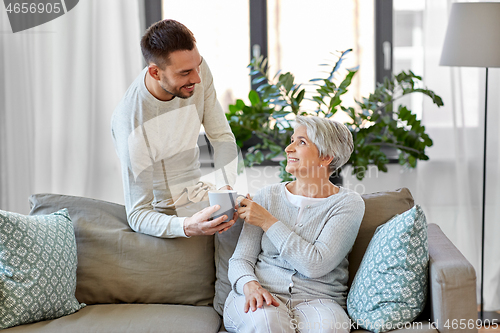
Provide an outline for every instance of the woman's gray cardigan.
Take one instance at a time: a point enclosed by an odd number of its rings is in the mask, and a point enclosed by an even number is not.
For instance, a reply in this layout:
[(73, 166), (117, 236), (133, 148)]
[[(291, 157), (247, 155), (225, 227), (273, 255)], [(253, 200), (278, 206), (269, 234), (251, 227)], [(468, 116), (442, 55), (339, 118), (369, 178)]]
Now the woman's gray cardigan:
[(279, 220), (264, 233), (261, 228), (245, 223), (242, 230), (235, 252), (229, 262), (229, 270), (228, 274), (233, 290), (242, 295), (244, 283), (255, 280), (271, 293), (298, 299), (332, 299), (345, 308), (348, 276), (348, 262), (347, 257), (355, 241), (364, 212), (364, 202), (359, 194), (346, 188), (340, 188), (339, 192), (316, 204), (306, 207), (301, 221), (297, 221), (298, 208), (290, 203), (286, 197), (285, 182), (263, 188), (255, 196), (253, 200), (262, 206)]

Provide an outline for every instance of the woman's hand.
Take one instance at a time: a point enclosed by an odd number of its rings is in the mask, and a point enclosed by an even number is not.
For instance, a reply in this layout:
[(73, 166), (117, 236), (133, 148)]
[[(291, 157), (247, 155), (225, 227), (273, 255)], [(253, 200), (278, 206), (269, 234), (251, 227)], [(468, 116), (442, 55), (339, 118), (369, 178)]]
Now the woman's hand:
[(250, 281), (244, 285), (243, 289), (245, 296), (245, 301), (244, 312), (247, 313), (251, 309), (253, 313), (258, 308), (262, 308), (265, 302), (268, 306), (272, 305), (278, 308), (279, 304), (278, 301), (265, 289), (256, 281)]
[(239, 207), (237, 210), (239, 217), (245, 220), (245, 222), (260, 227), (266, 232), (274, 223), (278, 221), (275, 217), (264, 208), (251, 200), (249, 195), (246, 196), (248, 197), (244, 199), (239, 203)]

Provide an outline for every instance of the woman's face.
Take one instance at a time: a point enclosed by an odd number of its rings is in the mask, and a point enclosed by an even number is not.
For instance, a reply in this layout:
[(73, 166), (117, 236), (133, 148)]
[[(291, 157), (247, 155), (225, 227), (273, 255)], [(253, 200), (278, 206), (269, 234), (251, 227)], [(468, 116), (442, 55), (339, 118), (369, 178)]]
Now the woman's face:
[(287, 164), (286, 171), (298, 178), (307, 178), (313, 176), (318, 176), (319, 168), (322, 163), (319, 155), (319, 151), (314, 143), (311, 142), (307, 135), (307, 130), (305, 126), (299, 126), (294, 131), (294, 133), (291, 138), (291, 143), (285, 149), (287, 156)]

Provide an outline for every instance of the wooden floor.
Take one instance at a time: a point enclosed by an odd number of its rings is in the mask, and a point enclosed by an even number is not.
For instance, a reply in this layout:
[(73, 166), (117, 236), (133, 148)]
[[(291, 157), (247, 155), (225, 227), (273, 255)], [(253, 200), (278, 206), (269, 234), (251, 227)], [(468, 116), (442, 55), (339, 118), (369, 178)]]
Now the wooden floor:
[[(495, 315), (492, 315), (485, 326), (478, 329), (478, 333), (500, 333), (500, 312), (498, 312), (499, 314), (497, 315), (493, 313)], [(485, 314), (485, 324), (488, 317), (489, 316)], [(493, 319), (493, 318), (497, 318), (498, 319)]]

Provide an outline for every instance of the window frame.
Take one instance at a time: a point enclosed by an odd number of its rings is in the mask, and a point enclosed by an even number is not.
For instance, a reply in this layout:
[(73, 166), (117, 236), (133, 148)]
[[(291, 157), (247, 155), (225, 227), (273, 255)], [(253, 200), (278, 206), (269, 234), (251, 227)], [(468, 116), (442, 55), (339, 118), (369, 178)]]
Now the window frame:
[[(385, 77), (390, 78), (393, 70), (393, 49), (394, 51), (393, 42), (393, 0), (375, 0), (375, 77), (376, 83), (382, 83)], [(384, 43), (388, 43), (389, 47), (384, 53)], [(389, 57), (386, 64), (385, 56)], [(388, 55), (383, 54), (388, 51)]]
[(162, 18), (162, 0), (144, 0), (144, 11), (145, 27), (146, 29), (152, 25), (152, 24), (161, 20)]
[[(266, 59), (268, 56), (268, 37), (267, 14), (267, 0), (249, 0), (250, 28), (250, 60), (255, 56), (263, 55)], [(252, 83), (254, 76), (250, 77), (251, 82), (251, 89), (256, 90), (259, 84)]]
[[(383, 82), (384, 78), (392, 76), (393, 62), (393, 0), (375, 0), (375, 79), (377, 84)], [(267, 0), (249, 0), (250, 12), (250, 60), (258, 51), (254, 50), (254, 46), (260, 48), (260, 54), (267, 58), (268, 54), (267, 21)], [(145, 28), (162, 19), (162, 0), (144, 0)], [(385, 61), (384, 50), (384, 42), (388, 42), (390, 46), (389, 50), (389, 68), (384, 65)], [(252, 89), (256, 89), (256, 85), (252, 84)]]
[[(393, 0), (375, 0), (375, 77), (376, 83), (382, 83), (385, 77), (391, 77), (393, 68)], [(256, 55), (263, 55), (266, 59), (268, 56), (268, 36), (267, 13), (267, 0), (249, 0), (250, 28), (250, 60)], [(162, 19), (162, 0), (144, 0), (144, 12), (145, 28)], [(395, 156), (396, 150), (389, 149), (388, 154), (391, 164), (396, 161), (397, 156)], [(388, 55), (390, 58), (386, 61), (384, 53), (384, 43), (390, 46)], [(251, 89), (255, 90), (259, 85), (251, 83)], [(252, 81), (254, 77), (250, 77), (251, 82)]]

